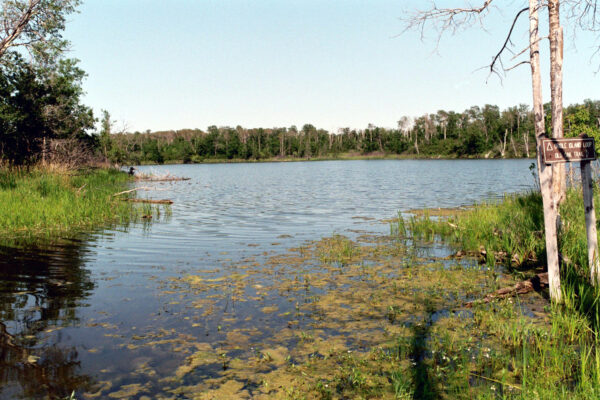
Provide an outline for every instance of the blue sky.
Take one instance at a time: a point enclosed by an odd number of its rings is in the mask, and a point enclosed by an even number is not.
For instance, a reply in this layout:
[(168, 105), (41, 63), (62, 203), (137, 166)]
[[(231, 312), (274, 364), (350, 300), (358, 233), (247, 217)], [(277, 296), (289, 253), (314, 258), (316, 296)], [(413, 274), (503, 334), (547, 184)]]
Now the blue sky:
[[(495, 10), (485, 21), (485, 31), (478, 26), (453, 36), (445, 36), (436, 49), (435, 32), (423, 42), (416, 32), (403, 33), (402, 17), (408, 12), (429, 3), (422, 0), (129, 0), (86, 0), (78, 13), (70, 17), (65, 36), (73, 43), (69, 56), (80, 59), (82, 68), (89, 74), (83, 86), (86, 92), (85, 103), (93, 107), (98, 116), (102, 108), (109, 111), (119, 126), (126, 124), (131, 131), (201, 128), (211, 125), (252, 127), (301, 126), (306, 123), (334, 131), (341, 127), (364, 128), (369, 123), (393, 128), (401, 115), (416, 116), (441, 109), (462, 111), (472, 105), (497, 104), (502, 108), (520, 103), (531, 104), (530, 70), (526, 65), (511, 72), (501, 81), (480, 68), (488, 64), (503, 40), (515, 11), (523, 7), (522, 0), (502, 0), (503, 10)], [(564, 96), (566, 105), (588, 98), (600, 99), (600, 76), (595, 74), (600, 64), (600, 57), (591, 58), (596, 42), (592, 35), (580, 34), (574, 40), (566, 23), (567, 28), (564, 68)], [(527, 19), (523, 18), (514, 36), (515, 50), (519, 51), (527, 45)], [(441, 5), (464, 4), (463, 0), (444, 0)], [(544, 89), (546, 100), (549, 90), (546, 78)], [(543, 63), (549, 57), (543, 52)], [(544, 67), (544, 79), (549, 75)]]

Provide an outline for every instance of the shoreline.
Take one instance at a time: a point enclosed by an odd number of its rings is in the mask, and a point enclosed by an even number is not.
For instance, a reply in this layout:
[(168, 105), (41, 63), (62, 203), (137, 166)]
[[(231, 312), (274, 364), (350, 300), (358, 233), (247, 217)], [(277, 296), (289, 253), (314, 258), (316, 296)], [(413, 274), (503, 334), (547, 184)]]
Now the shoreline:
[(158, 163), (149, 161), (145, 161), (139, 164), (133, 164), (123, 163), (123, 165), (137, 165), (144, 166), (165, 165), (224, 164), (257, 163), (282, 163), (305, 162), (334, 161), (359, 161), (382, 160), (416, 160), (414, 161), (423, 160), (427, 161), (438, 160), (522, 160), (520, 159), (535, 161), (535, 157), (502, 158), (470, 157), (425, 156), (403, 155), (391, 155), (365, 155), (351, 156), (329, 157), (293, 158), (286, 157), (282, 158), (278, 157), (274, 157), (263, 159), (205, 159), (199, 162), (183, 162), (183, 160), (168, 160), (162, 163)]
[(71, 238), (84, 231), (116, 222), (121, 223), (131, 222), (139, 217), (152, 212), (152, 207), (136, 207), (131, 203), (113, 197), (114, 194), (122, 190), (133, 180), (126, 173), (113, 169), (97, 169), (77, 171), (59, 171), (36, 167), (29, 170), (0, 170), (0, 243), (4, 246), (27, 246), (52, 244)]

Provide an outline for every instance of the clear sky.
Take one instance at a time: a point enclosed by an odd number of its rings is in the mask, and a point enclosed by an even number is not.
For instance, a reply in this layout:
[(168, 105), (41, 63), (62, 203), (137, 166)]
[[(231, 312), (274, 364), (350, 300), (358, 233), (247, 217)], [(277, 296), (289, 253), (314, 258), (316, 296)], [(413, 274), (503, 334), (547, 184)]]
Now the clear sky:
[[(523, 0), (500, 0), (503, 10), (496, 10), (485, 21), (485, 32), (480, 26), (444, 38), (436, 49), (435, 32), (422, 42), (417, 32), (403, 33), (402, 17), (410, 10), (425, 7), (430, 2), (423, 0), (85, 0), (79, 14), (71, 16), (65, 36), (72, 42), (71, 56), (81, 60), (80, 66), (89, 74), (83, 86), (87, 94), (84, 100), (100, 116), (100, 109), (107, 109), (119, 125), (126, 124), (130, 131), (200, 128), (210, 126), (279, 127), (311, 123), (317, 127), (335, 131), (340, 127), (365, 128), (369, 123), (393, 128), (402, 115), (417, 116), (442, 109), (461, 111), (473, 105), (496, 104), (503, 108), (521, 103), (531, 104), (530, 70), (528, 64), (511, 72), (501, 81), (480, 68), (487, 65), (504, 40), (514, 13), (525, 5)], [(567, 105), (587, 98), (600, 99), (599, 57), (591, 58), (596, 42), (591, 35), (580, 34), (573, 39), (567, 22), (564, 64), (564, 98)], [(514, 36), (516, 52), (526, 47), (528, 22), (525, 13)], [(464, 0), (444, 0), (441, 5), (464, 4)], [(549, 87), (546, 79), (543, 97), (548, 98)], [(545, 51), (541, 61), (546, 62), (548, 57)]]

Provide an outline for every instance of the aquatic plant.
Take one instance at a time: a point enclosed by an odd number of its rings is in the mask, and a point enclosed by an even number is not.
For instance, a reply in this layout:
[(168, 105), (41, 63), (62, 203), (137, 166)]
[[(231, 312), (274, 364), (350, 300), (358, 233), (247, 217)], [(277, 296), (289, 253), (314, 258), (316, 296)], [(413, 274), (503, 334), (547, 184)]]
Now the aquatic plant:
[(4, 244), (29, 244), (56, 241), (62, 237), (72, 235), (80, 231), (94, 228), (110, 223), (122, 223), (134, 220), (142, 216), (156, 214), (158, 209), (147, 206), (140, 208), (111, 196), (124, 188), (131, 179), (125, 174), (113, 169), (97, 169), (72, 172), (66, 171), (51, 171), (43, 168), (15, 169), (0, 169), (0, 241)]

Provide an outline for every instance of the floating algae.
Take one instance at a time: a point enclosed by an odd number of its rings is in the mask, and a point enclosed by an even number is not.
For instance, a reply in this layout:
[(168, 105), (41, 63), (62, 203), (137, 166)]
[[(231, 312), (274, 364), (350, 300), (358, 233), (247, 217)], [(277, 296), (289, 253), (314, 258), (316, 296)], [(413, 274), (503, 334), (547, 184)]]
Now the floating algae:
[[(476, 308), (469, 312), (462, 306), (465, 302), (479, 297), (509, 278), (490, 269), (458, 264), (451, 265), (431, 257), (417, 257), (419, 250), (411, 249), (392, 237), (364, 235), (353, 241), (340, 234), (276, 254), (269, 254), (225, 264), (214, 270), (200, 268), (180, 276), (164, 280), (161, 285), (164, 304), (176, 308), (166, 314), (178, 319), (178, 328), (132, 333), (122, 344), (123, 351), (131, 351), (137, 366), (125, 385), (101, 388), (101, 397), (121, 395), (135, 396), (146, 395), (164, 398), (223, 399), (353, 398), (357, 397), (396, 398), (419, 391), (419, 373), (431, 376), (431, 387), (438, 391), (445, 383), (444, 377), (432, 372), (437, 366), (452, 367), (443, 357), (456, 357), (449, 343), (478, 341), (491, 349), (498, 348), (489, 337), (472, 334), (488, 314)], [(468, 354), (473, 357), (486, 358), (475, 343)], [(476, 381), (477, 390), (487, 390), (489, 382)], [(152, 354), (162, 354), (169, 362), (157, 363)], [(131, 379), (139, 379), (137, 386), (131, 384)], [(110, 325), (95, 325), (111, 329)]]

